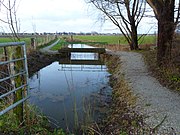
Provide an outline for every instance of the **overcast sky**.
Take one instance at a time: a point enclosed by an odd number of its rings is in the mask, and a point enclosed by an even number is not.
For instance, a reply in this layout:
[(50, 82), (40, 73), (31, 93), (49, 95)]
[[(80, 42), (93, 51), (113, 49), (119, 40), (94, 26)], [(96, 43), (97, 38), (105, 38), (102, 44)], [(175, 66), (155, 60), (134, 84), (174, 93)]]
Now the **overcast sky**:
[[(102, 23), (97, 19), (98, 17), (98, 11), (94, 8), (86, 3), (85, 4), (85, 0), (32, 0), (20, 0), (20, 2), (17, 14), (18, 18), (20, 18), (21, 26), (21, 32), (35, 32), (33, 31), (40, 32), (65, 32), (63, 31), (70, 32), (87, 32), (96, 31), (100, 33), (114, 33), (119, 32), (115, 26), (110, 22), (106, 21), (102, 26)], [(151, 26), (147, 22), (147, 21), (152, 23), (151, 19), (150, 21), (144, 18), (144, 20), (140, 27), (140, 33), (146, 33), (149, 29)]]

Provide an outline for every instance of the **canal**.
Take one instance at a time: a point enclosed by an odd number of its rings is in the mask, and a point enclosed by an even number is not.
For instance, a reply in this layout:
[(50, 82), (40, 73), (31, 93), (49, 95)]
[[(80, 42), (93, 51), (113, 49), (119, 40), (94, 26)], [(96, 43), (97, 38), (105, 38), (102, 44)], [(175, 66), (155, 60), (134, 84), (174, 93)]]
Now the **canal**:
[[(72, 53), (70, 58), (64, 59), (59, 59), (59, 61), (55, 61), (51, 64), (41, 69), (30, 78), (29, 77), (30, 87), (30, 95), (31, 93), (30, 103), (36, 105), (43, 114), (47, 116), (53, 128), (62, 128), (66, 131), (74, 132), (75, 131), (83, 128), (94, 122), (98, 122), (105, 115), (108, 110), (108, 105), (111, 101), (112, 88), (109, 85), (109, 78), (110, 74), (108, 73), (106, 65), (104, 64), (104, 60), (100, 59), (97, 53)], [(70, 47), (80, 48), (83, 47), (91, 47), (86, 45), (77, 44), (75, 45), (71, 45)]]

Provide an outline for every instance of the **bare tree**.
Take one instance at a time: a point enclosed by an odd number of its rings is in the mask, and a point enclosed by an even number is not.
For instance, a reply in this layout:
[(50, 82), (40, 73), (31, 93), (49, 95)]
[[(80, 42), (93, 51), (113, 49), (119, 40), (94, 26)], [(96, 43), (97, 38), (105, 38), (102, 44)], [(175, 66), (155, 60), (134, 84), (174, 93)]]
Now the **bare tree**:
[(158, 21), (158, 40), (157, 45), (158, 43), (157, 50), (157, 61), (159, 65), (160, 66), (166, 64), (171, 58), (171, 53), (173, 37), (176, 26), (179, 22), (180, 12), (180, 1), (170, 0), (147, 0), (148, 3), (152, 8), (154, 10), (155, 16)]
[(3, 11), (4, 10), (6, 13), (6, 18), (1, 19), (0, 17), (0, 21), (6, 24), (8, 24), (8, 26), (12, 34), (13, 40), (16, 41), (20, 41), (19, 35), (18, 35), (20, 31), (20, 22), (17, 18), (17, 8), (18, 10), (17, 0), (0, 0), (0, 5)]
[(145, 12), (146, 4), (145, 0), (104, 0), (87, 0), (87, 2), (92, 4), (99, 10), (115, 24), (126, 39), (130, 46), (131, 50), (135, 50), (139, 48), (138, 45), (138, 40), (142, 37), (138, 38), (138, 34), (137, 29), (139, 24), (142, 19)]

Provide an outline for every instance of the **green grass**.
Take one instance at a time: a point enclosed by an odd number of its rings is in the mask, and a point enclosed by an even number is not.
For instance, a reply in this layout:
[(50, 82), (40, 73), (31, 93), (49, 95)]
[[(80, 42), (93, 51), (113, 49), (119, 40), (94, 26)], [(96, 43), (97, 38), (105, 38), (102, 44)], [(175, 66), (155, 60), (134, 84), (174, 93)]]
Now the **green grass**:
[[(26, 106), (28, 107), (27, 110), (24, 110), (24, 125), (21, 125), (18, 120), (16, 115), (12, 112), (14, 111), (12, 110), (5, 114), (0, 117), (0, 134), (9, 135), (9, 134), (18, 135), (22, 135), (26, 134), (31, 135), (65, 135), (65, 134), (62, 129), (52, 129), (50, 126), (49, 121), (48, 123), (48, 118), (41, 113), (36, 106), (33, 106), (29, 104)], [(4, 108), (6, 108), (6, 106), (4, 103), (0, 102), (0, 106)], [(28, 110), (29, 117), (26, 116)], [(29, 118), (29, 122), (27, 121)]]
[(60, 49), (63, 45), (63, 47), (68, 45), (71, 44), (86, 44), (90, 45), (99, 44), (104, 45), (107, 43), (105, 42), (101, 42), (87, 41), (76, 41), (70, 42), (63, 40), (65, 39), (60, 39), (59, 43), (52, 47), (52, 48), (50, 49), (54, 51)]
[[(14, 40), (9, 37), (5, 37), (4, 39), (4, 37), (0, 37), (0, 43), (10, 42), (14, 42)], [(33, 37), (24, 37), (19, 39), (22, 41), (25, 41), (26, 45), (28, 45), (29, 46), (31, 42), (31, 38)], [(42, 42), (44, 42), (44, 41), (46, 37), (44, 36), (37, 36), (36, 39), (38, 44)]]
[[(54, 41), (55, 43), (55, 40), (48, 42), (50, 43), (44, 43), (47, 42), (47, 36), (37, 36), (36, 39), (37, 45), (38, 43), (38, 48), (41, 48), (49, 45), (53, 43)], [(32, 37), (23, 37), (25, 38), (20, 38), (20, 41), (24, 41), (26, 43), (27, 47), (28, 50), (30, 48), (31, 40)], [(12, 38), (8, 37), (0, 37), (0, 43), (14, 42), (14, 40)], [(3, 52), (3, 48), (1, 46), (0, 48), (0, 54), (4, 53)], [(52, 39), (52, 37), (49, 37), (49, 39)]]
[(9, 38), (7, 38), (1, 37), (0, 39), (0, 43), (9, 42), (13, 42), (13, 39)]
[[(74, 41), (72, 42), (70, 42), (66, 39), (70, 39), (70, 36), (63, 36), (58, 44), (52, 47), (52, 48), (50, 49), (54, 51), (59, 49), (63, 46), (70, 44), (81, 44), (96, 45), (94, 44), (103, 45), (119, 45), (119, 44), (123, 45), (127, 45), (128, 43), (124, 37), (125, 36), (110, 35), (112, 36), (106, 35), (94, 35), (96, 36), (86, 35), (81, 36), (75, 35), (77, 36), (73, 36)], [(156, 39), (155, 36), (146, 36), (142, 38), (141, 38), (139, 42), (139, 44), (154, 44)]]
[[(14, 42), (14, 40), (10, 38), (6, 38), (2, 37), (4, 38), (0, 37), (0, 43), (10, 42)], [(27, 45), (28, 44), (29, 46), (30, 42), (30, 38), (21, 38), (21, 41), (25, 41)]]
[[(87, 44), (91, 45), (92, 44), (111, 45), (119, 45), (119, 44), (123, 45), (127, 45), (128, 43), (124, 37), (125, 36), (111, 35), (96, 35), (90, 36), (92, 35), (87, 35), (79, 36), (77, 35), (72, 37), (76, 40), (80, 40), (81, 41), (69, 42), (64, 41), (66, 40), (61, 39), (61, 40), (58, 44), (51, 48), (51, 50), (58, 50), (62, 45), (75, 44)], [(156, 40), (155, 36), (146, 36), (142, 38), (141, 38), (139, 42), (139, 44), (154, 44)], [(21, 38), (21, 41), (25, 41), (28, 47), (30, 45), (31, 39), (30, 37), (26, 38)], [(0, 38), (0, 43), (7, 42), (13, 42), (13, 40), (9, 38)], [(38, 42), (39, 42), (43, 41), (43, 37), (38, 37)], [(2, 49), (0, 49), (0, 52), (2, 52)]]
[(63, 46), (70, 44), (69, 43), (62, 39), (59, 39), (61, 40), (57, 43), (59, 44), (57, 44), (50, 49), (51, 50), (53, 50), (54, 51), (59, 49)]
[[(114, 45), (123, 44), (121, 45), (125, 44), (129, 44), (128, 43), (124, 37), (125, 36), (110, 35), (112, 36), (104, 35), (96, 35), (94, 36), (75, 36), (72, 38), (79, 40), (86, 41), (101, 42), (111, 45), (111, 44)], [(141, 38), (139, 42), (139, 44), (154, 44), (155, 42), (155, 36), (146, 36), (142, 38)]]
[(139, 41), (139, 44), (155, 44), (156, 42), (156, 37), (151, 35), (149, 36), (142, 37)]
[[(14, 42), (14, 40), (10, 38), (8, 38), (0, 37), (0, 43)], [(29, 47), (31, 40), (30, 42), (30, 38), (21, 38), (21, 41), (25, 41), (25, 42), (27, 46), (28, 47)], [(0, 48), (0, 54), (2, 54), (3, 50), (3, 48)]]
[(0, 54), (4, 53), (3, 52), (3, 48), (0, 48)]
[(38, 49), (46, 47), (52, 44), (58, 40), (56, 39), (53, 40), (48, 43), (46, 43), (42, 45), (37, 47)]
[(112, 36), (100, 35), (96, 35), (94, 36), (75, 36), (72, 38), (79, 40), (87, 41), (96, 42), (103, 42), (105, 44), (119, 44), (120, 41), (120, 44), (127, 44), (127, 42), (123, 36)]

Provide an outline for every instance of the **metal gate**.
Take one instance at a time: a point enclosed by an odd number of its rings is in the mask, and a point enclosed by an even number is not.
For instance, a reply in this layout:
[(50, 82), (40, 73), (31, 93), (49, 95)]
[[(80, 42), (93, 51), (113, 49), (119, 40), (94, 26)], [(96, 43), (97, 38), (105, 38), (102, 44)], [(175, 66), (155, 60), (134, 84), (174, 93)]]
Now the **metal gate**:
[[(6, 100), (14, 97), (12, 96), (19, 90), (23, 90), (22, 98), (15, 102), (14, 103), (14, 99), (11, 99), (12, 102), (8, 103), (8, 106), (0, 107), (0, 116), (4, 114), (14, 108), (21, 104), (23, 104), (23, 102), (29, 98), (28, 89), (28, 69), (27, 62), (26, 47), (25, 42), (12, 42), (8, 43), (0, 43), (0, 103), (8, 102)], [(13, 55), (14, 52), (10, 52), (13, 54), (11, 56), (7, 56), (9, 55), (8, 52), (4, 51), (8, 48), (9, 49), (16, 50), (14, 49), (18, 47), (21, 47), (21, 57), (17, 58), (14, 56)], [(13, 64), (14, 65), (18, 62), (22, 62), (23, 64), (22, 69), (19, 70), (21, 71), (15, 72), (9, 72), (8, 68), (9, 70)], [(19, 76), (23, 78), (22, 85), (17, 87), (13, 86), (12, 82), (17, 83), (12, 80)], [(16, 70), (16, 67), (12, 68)]]

